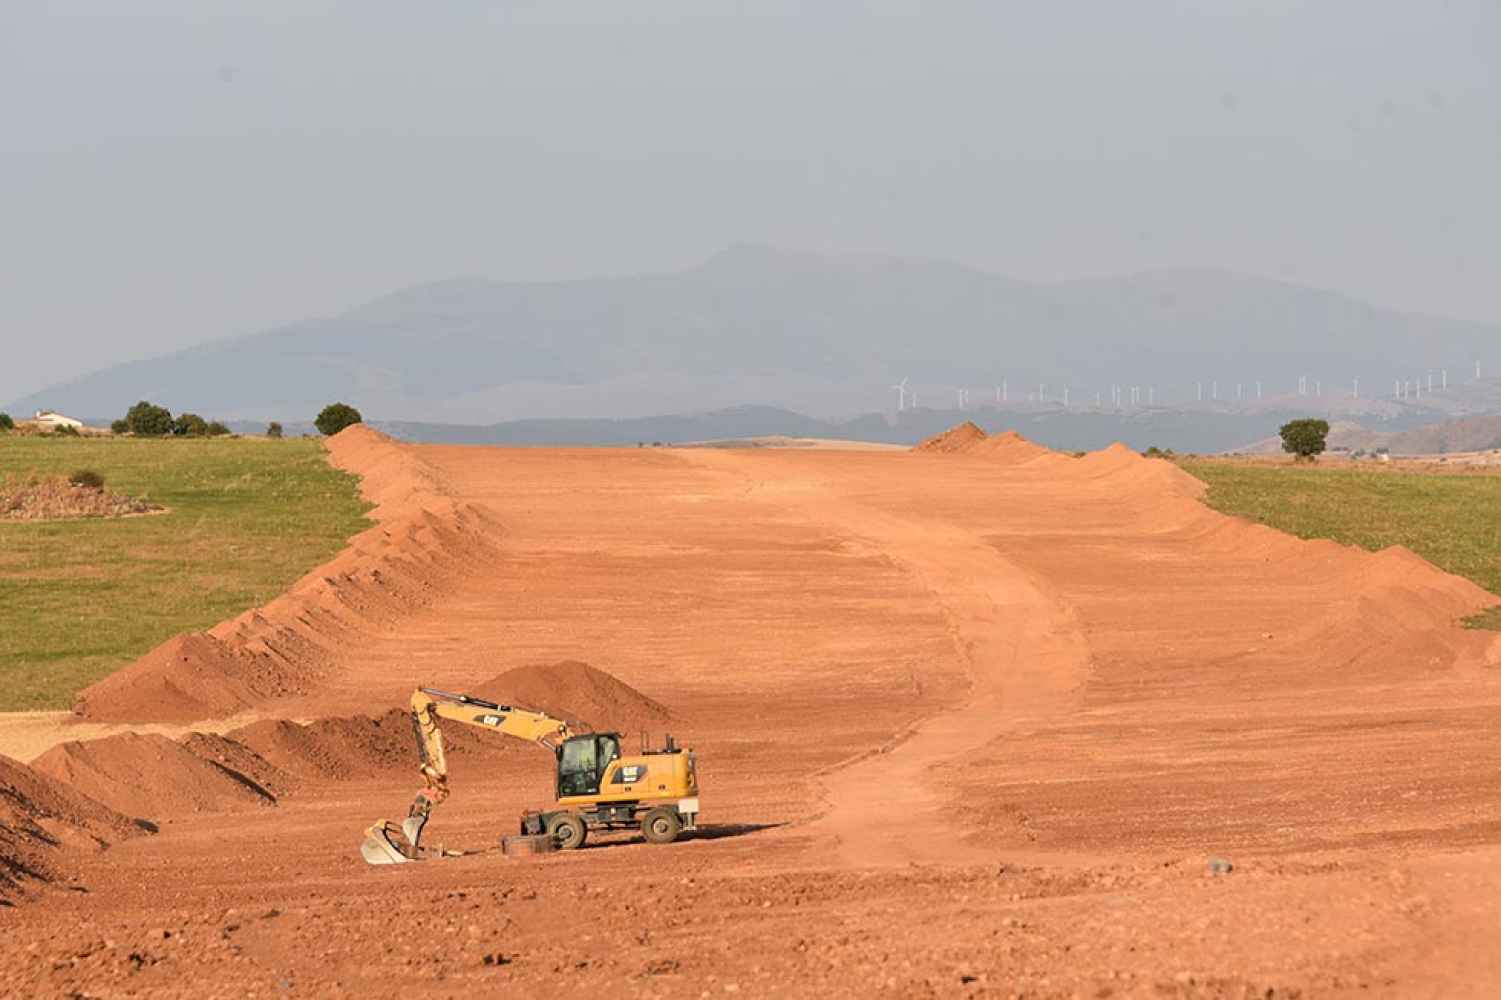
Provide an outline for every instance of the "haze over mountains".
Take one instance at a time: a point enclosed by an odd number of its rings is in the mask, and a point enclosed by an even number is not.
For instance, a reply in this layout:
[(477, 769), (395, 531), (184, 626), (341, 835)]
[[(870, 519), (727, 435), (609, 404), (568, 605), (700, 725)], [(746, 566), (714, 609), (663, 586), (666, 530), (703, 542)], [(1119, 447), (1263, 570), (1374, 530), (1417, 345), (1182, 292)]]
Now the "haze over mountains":
[[(356, 403), (368, 417), (394, 421), (483, 424), (517, 419), (638, 417), (744, 406), (775, 406), (826, 419), (896, 409), (895, 381), (908, 377), (922, 407), (954, 407), (959, 387), (969, 387), (971, 402), (991, 401), (1005, 379), (1008, 406), (1058, 409), (1067, 387), (1071, 409), (1110, 408), (1111, 386), (1123, 386), (1121, 409), (1155, 408), (1228, 411), (1342, 409), (1399, 417), (1429, 404), (1457, 414), (1491, 406), (1462, 393), (1501, 342), (1501, 327), (1389, 311), (1337, 294), (1213, 271), (1182, 270), (1048, 284), (1022, 282), (948, 263), (853, 255), (819, 256), (740, 245), (680, 273), (539, 283), (460, 279), (408, 288), (343, 313), (106, 369), (14, 402), (15, 412), (47, 407), (94, 417), (119, 414), (139, 398), (230, 420), (304, 419), (335, 398)], [(1451, 394), (1392, 401), (1393, 379), (1424, 380), (1429, 372), (1449, 380)], [(1361, 400), (1350, 399), (1354, 376), (1361, 377)], [(1306, 377), (1306, 397), (1297, 395), (1298, 377)]]

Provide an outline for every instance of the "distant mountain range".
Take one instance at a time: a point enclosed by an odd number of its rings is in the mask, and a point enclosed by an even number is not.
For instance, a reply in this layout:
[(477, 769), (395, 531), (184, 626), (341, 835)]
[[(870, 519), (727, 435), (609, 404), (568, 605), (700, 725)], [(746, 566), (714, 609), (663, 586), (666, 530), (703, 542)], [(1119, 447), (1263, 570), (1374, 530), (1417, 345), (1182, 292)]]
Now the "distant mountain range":
[[(140, 398), (222, 419), (301, 421), (334, 399), (355, 403), (369, 418), (475, 424), (542, 418), (628, 418), (757, 404), (829, 418), (896, 409), (895, 383), (906, 377), (920, 407), (952, 406), (965, 386), (973, 404), (996, 397), (1004, 381), (1007, 405), (1050, 413), (1069, 391), (1069, 406), (1111, 408), (1112, 386), (1121, 386), (1120, 410), (1172, 408), (1224, 411), (1355, 409), (1393, 416), (1434, 406), (1451, 414), (1489, 408), (1466, 397), (1476, 357), (1501, 363), (1501, 328), (1383, 310), (1337, 294), (1211, 271), (1163, 271), (1117, 278), (1044, 284), (1022, 282), (947, 263), (859, 256), (822, 256), (740, 246), (680, 273), (542, 283), (458, 279), (407, 289), (332, 317), (213, 342), (181, 352), (109, 368), (14, 402), (13, 413), (43, 408), (97, 415), (119, 414)], [(1429, 371), (1451, 391), (1375, 404), (1374, 393), (1392, 394), (1393, 379), (1426, 381)], [(1360, 376), (1363, 400), (1350, 399), (1353, 377)]]

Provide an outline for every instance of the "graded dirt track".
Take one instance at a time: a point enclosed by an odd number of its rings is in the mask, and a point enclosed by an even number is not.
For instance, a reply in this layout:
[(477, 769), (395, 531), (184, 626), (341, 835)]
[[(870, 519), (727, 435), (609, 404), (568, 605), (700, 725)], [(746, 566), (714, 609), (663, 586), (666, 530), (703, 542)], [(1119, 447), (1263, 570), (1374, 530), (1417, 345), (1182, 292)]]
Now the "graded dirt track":
[[(1501, 640), (1453, 623), (1497, 599), (1402, 552), (1372, 553), (1298, 540), (1208, 511), (1191, 477), (1116, 448), (1074, 460), (1001, 435), (910, 453), (822, 450), (564, 450), (394, 446), (363, 430), (333, 447), (383, 506), (363, 548), (405, 584), (386, 592), (352, 553), (341, 575), (312, 574), (291, 599), (214, 636), (238, 658), (245, 647), (289, 682), (208, 684), (198, 706), (263, 718), (194, 751), (263, 774), (273, 807), (240, 788), (226, 810), (205, 794), (200, 808), (158, 808), (159, 833), (109, 837), (110, 848), (57, 854), (68, 875), (34, 880), (0, 916), (0, 992), (182, 995), (465, 995), (557, 989), (648, 996), (1491, 996), (1501, 989), (1501, 740)], [(665, 848), (620, 835), (577, 852), (520, 860), (489, 855), (394, 868), (367, 868), (355, 852), (364, 825), (403, 813), (418, 780), (367, 755), (346, 765), (348, 722), (292, 729), (275, 722), (383, 714), (423, 682), (458, 691), (503, 684), (508, 669), (581, 660), (630, 688), (634, 715), (696, 747), (704, 789), (703, 832)], [(458, 740), (452, 796), (428, 826), (433, 842), (485, 846), (551, 793), (545, 752)], [(51, 749), (36, 761), (48, 782), (104, 755), (89, 744)], [(142, 667), (120, 692), (147, 694), (172, 675)], [(595, 712), (627, 695), (589, 673)], [(156, 739), (130, 743), (138, 760), (169, 751)], [(102, 806), (94, 825), (125, 829)], [(117, 795), (126, 813), (152, 804)], [(364, 746), (383, 747), (380, 722)]]

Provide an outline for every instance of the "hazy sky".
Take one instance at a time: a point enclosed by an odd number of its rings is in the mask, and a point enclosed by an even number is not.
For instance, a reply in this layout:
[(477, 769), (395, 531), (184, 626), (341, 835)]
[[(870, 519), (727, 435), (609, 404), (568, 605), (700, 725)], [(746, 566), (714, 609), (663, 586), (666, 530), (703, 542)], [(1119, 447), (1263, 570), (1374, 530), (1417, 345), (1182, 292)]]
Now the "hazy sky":
[(1180, 265), (1226, 267), (1342, 290), (1386, 305), (1501, 322), (1501, 7), (1492, 0), (1261, 0), (1257, 2), (742, 2), (295, 0), (149, 2), (2, 0), (0, 33), (0, 402), (107, 364), (342, 309), (399, 286), (461, 274), (531, 280), (684, 267), (734, 242), (813, 250), (865, 250), (952, 259), (1025, 278), (1049, 279)]

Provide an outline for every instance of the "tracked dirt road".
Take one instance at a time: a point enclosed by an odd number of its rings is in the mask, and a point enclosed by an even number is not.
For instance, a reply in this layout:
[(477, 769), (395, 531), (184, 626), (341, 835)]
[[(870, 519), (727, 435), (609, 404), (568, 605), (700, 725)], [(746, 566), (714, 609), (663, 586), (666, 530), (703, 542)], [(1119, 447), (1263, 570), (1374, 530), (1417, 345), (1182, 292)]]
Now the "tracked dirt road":
[(936, 518), (894, 515), (842, 493), (839, 483), (819, 474), (805, 479), (782, 478), (772, 484), (747, 478), (735, 456), (722, 452), (698, 452), (689, 458), (744, 482), (746, 497), (780, 506), (791, 515), (847, 536), (850, 543), (892, 561), (927, 593), (940, 610), (969, 685), (960, 700), (919, 719), (864, 759), (840, 763), (832, 772), (825, 787), (826, 811), (807, 832), (837, 842), (843, 862), (857, 866), (978, 862), (994, 855), (963, 840), (964, 826), (951, 816), (939, 768), (960, 768), (988, 744), (1032, 721), (1066, 712), (1081, 692), (1088, 666), (1088, 650), (1069, 607), (1013, 564), (1008, 563), (979, 535)]
[[(364, 437), (334, 444), (388, 496), (390, 519), (366, 545), (382, 574), (356, 558), (321, 576), (290, 619), (272, 607), (245, 633), (224, 632), (210, 667), (238, 670), (276, 648), (282, 689), (253, 697), (262, 718), (322, 719), (399, 705), (418, 681), (465, 690), (518, 665), (583, 659), (667, 707), (672, 731), (697, 749), (705, 788), (702, 836), (665, 848), (621, 841), (528, 862), (487, 857), (387, 870), (364, 867), (354, 851), (364, 824), (405, 809), (416, 775), (380, 765), (390, 724), (370, 729), (361, 768), (306, 768), (271, 796), (195, 812), (158, 788), (158, 832), (61, 852), (55, 883), (26, 879), (19, 906), (0, 909), (0, 987), (7, 992), (182, 995), (609, 991), (628, 995), (1015, 996), (1486, 996), (1495, 994), (1492, 897), (1501, 850), (1501, 643), (1453, 623), (1494, 598), (1401, 552), (1374, 555), (1290, 538), (1208, 512), (1180, 471), (1115, 450), (1073, 460), (1006, 437), (921, 453), (403, 448)], [(454, 797), (433, 817), (429, 835), (453, 846), (486, 844), (550, 794), (546, 754), (468, 744), (454, 759)], [(343, 724), (318, 731), (321, 746), (354, 759)], [(106, 760), (58, 748), (46, 774)], [(223, 767), (246, 767), (232, 744), (206, 742)], [(107, 794), (107, 767), (88, 777)]]

